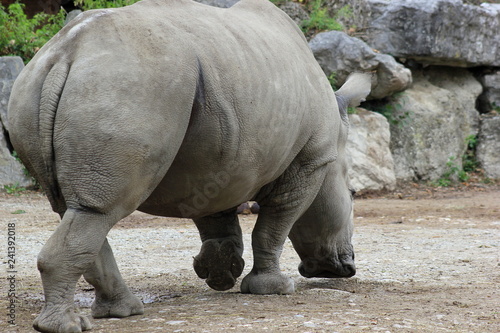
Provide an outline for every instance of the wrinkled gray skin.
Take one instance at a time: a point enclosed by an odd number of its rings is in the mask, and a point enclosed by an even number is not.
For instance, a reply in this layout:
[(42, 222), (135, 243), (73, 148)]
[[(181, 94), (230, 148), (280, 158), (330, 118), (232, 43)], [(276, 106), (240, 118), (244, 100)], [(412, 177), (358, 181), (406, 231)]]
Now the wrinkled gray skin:
[(33, 326), (41, 332), (79, 332), (90, 328), (89, 320), (75, 312), (73, 301), (75, 285), (81, 275), (95, 287), (96, 298), (91, 310), (94, 317), (121, 317), (144, 313), (141, 301), (129, 291), (119, 272), (106, 236), (113, 225), (137, 209), (155, 215), (192, 218), (199, 230), (203, 244), (193, 263), (197, 274), (216, 290), (230, 289), (243, 269), (243, 242), (235, 208), (242, 202), (255, 199), (262, 207), (252, 235), (254, 267), (241, 283), (241, 292), (261, 294), (285, 294), (294, 292), (293, 281), (280, 272), (279, 258), (285, 239), (289, 236), (302, 261), (299, 270), (305, 277), (349, 277), (355, 273), (352, 244), (352, 201), (346, 170), (345, 146), (348, 127), (346, 113), (347, 105), (357, 103), (369, 93), (368, 75), (354, 75), (335, 96), (300, 31), (286, 15), (266, 0), (244, 0), (229, 9), (214, 8), (185, 0), (149, 0), (121, 9), (90, 11), (82, 14), (50, 41), (26, 67), (15, 83), (9, 107), (12, 142), (21, 159), (46, 191), (53, 208), (63, 219), (38, 256), (38, 266), (42, 279), (46, 303)]

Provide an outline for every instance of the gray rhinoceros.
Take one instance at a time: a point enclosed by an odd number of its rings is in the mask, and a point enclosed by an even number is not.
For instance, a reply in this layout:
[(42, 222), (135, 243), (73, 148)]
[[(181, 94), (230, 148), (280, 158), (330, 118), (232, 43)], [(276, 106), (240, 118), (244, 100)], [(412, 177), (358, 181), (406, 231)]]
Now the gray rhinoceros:
[(145, 0), (129, 7), (85, 12), (67, 26), (40, 50), (15, 82), (9, 106), (10, 138), (22, 161), (43, 187), (54, 209), (63, 219), (38, 256), (46, 303), (33, 326), (42, 332), (79, 332), (90, 328), (89, 320), (74, 311), (73, 297), (76, 283), (82, 274), (95, 288), (96, 298), (91, 308), (94, 317), (122, 317), (143, 313), (143, 304), (124, 284), (105, 236), (119, 220), (137, 210), (161, 216), (192, 218), (200, 232), (202, 247), (194, 262), (195, 272), (217, 291), (232, 288), (244, 267), (242, 234), (236, 213), (237, 205), (252, 199), (260, 203), (260, 213), (252, 234), (254, 266), (241, 283), (242, 293), (285, 294), (294, 292), (293, 280), (280, 273), (279, 258), (286, 236), (290, 238), (302, 261), (298, 270), (305, 277), (349, 277), (355, 274), (352, 244), (352, 194), (348, 184), (345, 147), (348, 128), (347, 105), (359, 103), (370, 91), (370, 79), (368, 74), (354, 74), (335, 95), (301, 32), (291, 19), (267, 0), (243, 0), (229, 9), (216, 8), (185, 0)]

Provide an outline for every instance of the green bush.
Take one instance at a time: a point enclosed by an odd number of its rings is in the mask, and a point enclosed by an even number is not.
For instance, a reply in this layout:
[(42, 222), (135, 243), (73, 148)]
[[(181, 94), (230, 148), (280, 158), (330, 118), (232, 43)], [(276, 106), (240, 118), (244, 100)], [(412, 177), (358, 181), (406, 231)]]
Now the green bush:
[(65, 13), (62, 9), (57, 15), (51, 15), (43, 13), (38, 13), (32, 18), (27, 18), (24, 9), (24, 4), (16, 3), (12, 3), (7, 9), (0, 4), (0, 56), (20, 56), (26, 64), (41, 47), (61, 29), (64, 24)]
[[(335, 18), (331, 17), (328, 12), (328, 8), (324, 8), (324, 4), (323, 0), (316, 0), (310, 4), (310, 18), (302, 23), (302, 29), (304, 33), (311, 31), (316, 31), (316, 32), (328, 30), (343, 30), (343, 25), (337, 21), (337, 17)], [(347, 15), (350, 8), (346, 7), (344, 9), (339, 11), (338, 15)]]
[[(49, 41), (63, 26), (65, 19), (66, 13), (62, 8), (57, 14), (53, 15), (42, 13), (38, 13), (32, 18), (28, 18), (24, 11), (25, 5), (17, 2), (10, 5), (6, 8), (0, 4), (0, 56), (20, 56), (26, 64), (45, 43)], [(74, 2), (84, 10), (103, 8), (115, 8), (133, 4), (140, 0), (116, 0), (112, 1), (100, 0), (78, 0)]]

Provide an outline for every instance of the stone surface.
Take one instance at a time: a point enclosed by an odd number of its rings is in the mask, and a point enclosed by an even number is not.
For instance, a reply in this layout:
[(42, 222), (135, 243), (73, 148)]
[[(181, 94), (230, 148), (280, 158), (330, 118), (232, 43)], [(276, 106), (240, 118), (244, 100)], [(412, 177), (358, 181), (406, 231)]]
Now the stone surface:
[(356, 191), (371, 190), (394, 189), (396, 184), (392, 154), (389, 148), (390, 142), (390, 133), (389, 124), (386, 118), (380, 114), (357, 108), (357, 113), (349, 115), (350, 127), (346, 149), (349, 163), (349, 174), (351, 185)]
[(32, 185), (32, 183), (30, 179), (24, 175), (23, 169), (23, 165), (16, 160), (11, 154), (7, 146), (6, 137), (0, 132), (0, 188), (2, 188), (6, 185), (13, 185), (17, 184), (24, 187)]
[(67, 15), (64, 24), (65, 25), (67, 24), (74, 19), (80, 14), (82, 13), (82, 10), (77, 9), (70, 11)]
[(31, 181), (24, 174), (22, 164), (17, 161), (10, 153), (7, 135), (8, 131), (7, 112), (8, 102), (13, 84), (16, 78), (24, 66), (22, 59), (19, 57), (0, 57), (0, 187), (7, 185), (13, 185), (17, 183), (21, 186), (27, 186), (31, 185)]
[(298, 26), (302, 26), (301, 25), (302, 22), (309, 19), (309, 15), (303, 8), (299, 3), (288, 1), (283, 4), (279, 5), (279, 8), (285, 12)]
[(457, 167), (461, 167), (461, 158), (466, 149), (466, 138), (470, 135), (476, 135), (479, 127), (479, 114), (475, 107), (476, 98), (481, 93), (482, 87), (469, 71), (462, 69), (457, 69), (441, 67), (431, 67), (422, 71), (413, 72), (414, 81), (413, 86), (404, 92), (394, 97), (385, 111), (389, 116), (391, 121), (391, 149), (394, 159), (396, 178), (402, 180), (432, 180), (439, 179), (449, 168), (446, 163), (453, 159)]
[(358, 71), (369, 72), (374, 72), (372, 83), (372, 91), (369, 98), (379, 99), (393, 94), (408, 88), (411, 83), (411, 71), (395, 61), (391, 56), (374, 52), (370, 47), (358, 38), (351, 37), (342, 32), (336, 31), (329, 31), (317, 35), (311, 40), (309, 44), (318, 62), (327, 76), (334, 73), (337, 81), (337, 86), (342, 85), (350, 73)]
[(500, 111), (500, 71), (495, 71), (495, 72), (487, 74), (481, 77), (480, 80), (484, 88), (484, 92), (479, 99), (479, 106), (481, 112), (486, 113), (495, 110)]
[(228, 8), (232, 6), (237, 2), (240, 0), (194, 0), (200, 3), (216, 7), (224, 8)]
[(486, 176), (495, 179), (500, 179), (500, 115), (490, 116), (484, 115), (481, 120), (481, 124), (479, 134), (479, 143), (476, 150), (476, 156), (481, 165), (481, 167), (484, 171)]
[(6, 56), (4, 57), (0, 57), (0, 121), (3, 125), (3, 128), (8, 132), (7, 110), (8, 104), (13, 83), (21, 71), (24, 67), (24, 62), (23, 64), (22, 58), (14, 56)]
[(500, 66), (500, 34), (500, 4), (486, 4), (479, 6), (463, 4), (461, 0), (366, 0), (369, 8), (362, 16), (367, 28), (367, 43), (381, 52), (400, 57), (414, 59), (423, 63), (465, 67), (476, 66)]

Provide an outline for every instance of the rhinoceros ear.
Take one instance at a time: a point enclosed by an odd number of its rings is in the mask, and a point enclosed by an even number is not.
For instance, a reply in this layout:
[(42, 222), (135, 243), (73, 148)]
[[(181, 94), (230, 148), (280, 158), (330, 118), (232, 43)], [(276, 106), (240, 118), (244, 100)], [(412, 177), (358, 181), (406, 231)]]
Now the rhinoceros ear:
[(348, 106), (353, 107), (358, 106), (361, 102), (365, 101), (367, 97), (371, 90), (371, 81), (372, 75), (369, 73), (353, 73), (348, 76), (346, 81), (336, 93), (337, 100), (339, 104), (339, 108), (343, 107), (345, 110)]

